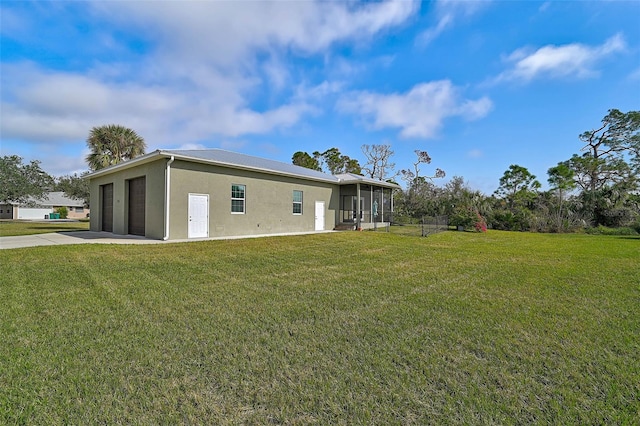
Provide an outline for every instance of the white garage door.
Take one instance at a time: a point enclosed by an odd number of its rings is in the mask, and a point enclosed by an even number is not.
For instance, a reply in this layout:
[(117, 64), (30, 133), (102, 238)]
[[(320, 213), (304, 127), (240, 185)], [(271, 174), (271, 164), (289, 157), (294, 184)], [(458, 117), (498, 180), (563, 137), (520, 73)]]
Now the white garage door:
[(54, 211), (50, 208), (30, 208), (18, 207), (18, 215), (17, 219), (39, 219), (44, 220), (46, 215), (48, 215)]

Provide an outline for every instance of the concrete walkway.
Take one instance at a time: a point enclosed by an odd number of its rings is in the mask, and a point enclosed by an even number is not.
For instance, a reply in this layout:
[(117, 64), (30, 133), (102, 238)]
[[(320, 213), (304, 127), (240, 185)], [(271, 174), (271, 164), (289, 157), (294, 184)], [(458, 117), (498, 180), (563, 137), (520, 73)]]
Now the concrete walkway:
[(149, 239), (144, 237), (129, 235), (118, 235), (106, 232), (82, 231), (71, 231), (67, 232), (63, 232), (18, 236), (0, 237), (0, 249), (8, 249), (40, 246), (59, 245), (82, 244), (92, 243), (93, 244), (156, 244), (167, 243), (166, 241)]

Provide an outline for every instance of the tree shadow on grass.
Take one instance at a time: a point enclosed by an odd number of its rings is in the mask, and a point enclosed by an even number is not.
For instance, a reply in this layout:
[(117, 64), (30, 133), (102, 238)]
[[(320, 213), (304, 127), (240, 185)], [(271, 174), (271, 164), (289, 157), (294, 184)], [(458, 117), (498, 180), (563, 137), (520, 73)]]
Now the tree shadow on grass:
[[(62, 226), (31, 226), (33, 227), (29, 227), (26, 229), (41, 230), (63, 230), (68, 229)], [(73, 228), (67, 228), (70, 229), (75, 229)]]

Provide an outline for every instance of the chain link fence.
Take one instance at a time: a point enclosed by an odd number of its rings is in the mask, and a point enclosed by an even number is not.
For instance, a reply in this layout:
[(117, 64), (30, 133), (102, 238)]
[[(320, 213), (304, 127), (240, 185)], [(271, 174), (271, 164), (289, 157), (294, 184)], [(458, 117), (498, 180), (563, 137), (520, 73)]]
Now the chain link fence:
[(424, 216), (421, 221), (421, 236), (425, 237), (426, 236), (448, 230), (448, 216)]
[(421, 236), (423, 237), (448, 230), (448, 216), (425, 216), (418, 220), (415, 219), (410, 221), (396, 222), (397, 221), (392, 222), (390, 226), (380, 226), (371, 230), (394, 233), (402, 235), (417, 236)]

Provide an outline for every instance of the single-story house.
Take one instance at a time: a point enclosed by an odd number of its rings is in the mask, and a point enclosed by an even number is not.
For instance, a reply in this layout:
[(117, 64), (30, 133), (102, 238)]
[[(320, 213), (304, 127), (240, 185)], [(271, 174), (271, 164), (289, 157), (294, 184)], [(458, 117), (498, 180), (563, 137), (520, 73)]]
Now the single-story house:
[(390, 221), (393, 210), (393, 191), (398, 185), (351, 174), (331, 175), (294, 165), (218, 149), (197, 150), (158, 150), (125, 162), (96, 171), (88, 175), (92, 210), (90, 230), (145, 236), (149, 238), (169, 240), (195, 238), (243, 236), (321, 231), (339, 227), (356, 229), (387, 225)]
[(89, 216), (90, 211), (85, 205), (83, 200), (77, 200), (66, 196), (64, 192), (48, 192), (43, 199), (30, 198), (25, 204), (15, 203), (10, 203), (0, 204), (0, 219), (13, 219), (42, 220), (49, 217), (50, 214), (56, 212), (57, 208), (65, 207), (68, 212), (67, 218), (74, 219), (85, 218)]

